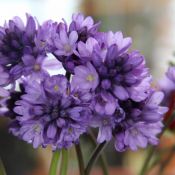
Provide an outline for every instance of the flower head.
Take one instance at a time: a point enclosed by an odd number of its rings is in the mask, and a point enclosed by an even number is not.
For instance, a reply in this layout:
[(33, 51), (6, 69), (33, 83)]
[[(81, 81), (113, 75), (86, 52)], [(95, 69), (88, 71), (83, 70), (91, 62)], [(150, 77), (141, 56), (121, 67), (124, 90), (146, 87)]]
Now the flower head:
[(0, 64), (9, 75), (9, 82), (12, 83), (23, 75), (23, 71), (25, 67), (24, 60), (24, 56), (26, 55), (30, 55), (34, 57), (35, 59), (38, 55), (42, 55), (45, 54), (43, 50), (39, 51), (34, 43), (34, 39), (36, 35), (37, 31), (37, 28), (36, 23), (33, 17), (28, 15), (27, 16), (27, 22), (25, 26), (23, 22), (19, 17), (15, 17), (12, 21), (10, 19), (8, 23), (5, 23), (4, 27), (1, 27), (0, 32)]
[(42, 82), (38, 82), (34, 81), (31, 83), (25, 83), (25, 94), (21, 96), (21, 99), (15, 102), (16, 106), (14, 109), (14, 111), (17, 115), (14, 120), (18, 123), (18, 127), (15, 130), (12, 126), (11, 131), (16, 135), (29, 143), (32, 143), (35, 148), (41, 145), (46, 146), (50, 143), (53, 147), (53, 149), (60, 148), (67, 148), (71, 146), (78, 141), (80, 135), (85, 132), (88, 126), (88, 122), (90, 115), (90, 111), (87, 106), (88, 105), (83, 106), (83, 101), (80, 103), (75, 103), (75, 99), (73, 99), (70, 90), (70, 86), (68, 83), (66, 78), (62, 75), (57, 75), (52, 77), (48, 77)]
[[(20, 18), (16, 17), (0, 28), (0, 96), (8, 97), (5, 102), (8, 108), (6, 115), (13, 120), (9, 129), (14, 135), (33, 145), (34, 148), (41, 146), (45, 147), (50, 144), (55, 149), (68, 148), (77, 143), (81, 135), (86, 132), (88, 127), (95, 127), (99, 129), (97, 140), (100, 143), (114, 139), (116, 150), (123, 151), (129, 148), (135, 151), (140, 147), (144, 148), (149, 144), (157, 145), (158, 141), (157, 134), (160, 133), (163, 126), (161, 121), (163, 116), (166, 112), (167, 108), (160, 105), (164, 97), (163, 93), (156, 91), (151, 86), (152, 78), (146, 65), (144, 56), (137, 51), (129, 50), (132, 42), (131, 37), (124, 37), (122, 32), (98, 32), (99, 23), (94, 23), (92, 17), (85, 17), (80, 13), (72, 15), (72, 20), (69, 26), (65, 21), (59, 23), (49, 20), (38, 26), (33, 16), (27, 15), (27, 22), (25, 25)], [(66, 72), (66, 76), (59, 74), (53, 76), (49, 75), (49, 70), (44, 65), (45, 61), (50, 55), (62, 64)], [(174, 92), (174, 83), (175, 79), (174, 67), (171, 67), (167, 73), (167, 78), (171, 84), (171, 88)], [(10, 84), (15, 85), (17, 79), (20, 79), (20, 88), (17, 92), (15, 88), (10, 93), (3, 88)]]
[(52, 52), (54, 44), (54, 40), (58, 24), (56, 23), (58, 22), (54, 22), (51, 20), (47, 20), (49, 21), (45, 21), (42, 25), (38, 27), (38, 29), (35, 39), (34, 39), (36, 47), (41, 51), (44, 50), (47, 52)]
[[(99, 79), (98, 88), (97, 86), (95, 87), (99, 89), (108, 91), (113, 92), (118, 99), (123, 100), (127, 100), (128, 98), (132, 98), (132, 99), (137, 101), (142, 100), (147, 97), (147, 92), (150, 88), (150, 81), (151, 79), (149, 75), (148, 70), (145, 66), (145, 61), (143, 56), (138, 52), (134, 51), (130, 53), (125, 53), (122, 55), (118, 55), (118, 48), (116, 45), (112, 45), (107, 51), (105, 59), (101, 58), (100, 58), (99, 54), (98, 57), (92, 55), (92, 65), (91, 67), (97, 72)], [(79, 66), (75, 68), (75, 76), (72, 78), (77, 80), (81, 79), (82, 75), (81, 70), (87, 70), (87, 66)], [(140, 97), (136, 97), (135, 93), (142, 93)]]
[(170, 108), (174, 107), (172, 106), (175, 105), (170, 103), (174, 103), (175, 86), (175, 73), (174, 75), (175, 68), (174, 66), (170, 66), (172, 67), (169, 67), (165, 75), (159, 82), (159, 89), (160, 89), (164, 92), (165, 96), (163, 103), (167, 105), (169, 105), (173, 107)]
[(79, 36), (79, 41), (81, 41), (85, 42), (88, 38), (92, 36), (92, 37), (95, 36), (98, 30), (99, 26), (100, 23), (98, 23), (94, 24), (94, 19), (93, 21), (92, 17), (88, 16), (89, 17), (84, 17), (84, 15), (80, 13), (76, 13), (72, 15), (72, 21), (69, 28), (70, 31), (77, 31)]
[(88, 90), (93, 89), (91, 90), (96, 90), (94, 89), (98, 86), (99, 80), (98, 75), (95, 69), (91, 64), (91, 63), (88, 62), (86, 67), (84, 66), (79, 66), (75, 68), (74, 73), (75, 71), (75, 76), (73, 78), (73, 86), (75, 87), (79, 87), (81, 89)]
[(59, 34), (55, 39), (55, 45), (57, 50), (55, 52), (56, 55), (59, 56), (68, 56), (72, 55), (74, 51), (76, 48), (76, 44), (78, 37), (78, 35), (76, 31), (73, 31), (68, 35), (66, 31), (65, 30), (61, 30), (59, 33)]
[[(107, 99), (102, 101), (97, 99), (100, 97), (95, 97), (96, 105), (94, 105), (94, 111), (92, 123), (92, 127), (98, 127), (99, 131), (97, 140), (100, 144), (105, 141), (110, 141), (114, 136), (115, 142), (115, 146), (116, 150), (120, 151), (124, 151), (125, 149), (129, 148), (137, 151), (138, 147), (145, 148), (149, 144), (157, 144), (158, 140), (156, 136), (160, 133), (163, 126), (161, 122), (163, 115), (167, 112), (167, 108), (159, 105), (163, 98), (163, 92), (154, 92), (149, 95), (146, 100), (139, 102), (135, 102), (132, 100), (121, 101), (121, 100), (116, 101), (114, 100), (109, 100), (109, 94)], [(97, 108), (97, 104), (101, 106)], [(111, 99), (115, 97), (110, 97)], [(113, 104), (110, 103), (113, 101)], [(102, 94), (103, 99), (104, 98)]]
[[(89, 41), (89, 46), (88, 44), (87, 49), (90, 53), (91, 51), (89, 47), (93, 48), (92, 47), (94, 46), (90, 46), (91, 42), (98, 32), (98, 28), (99, 24), (94, 24), (92, 17), (84, 17), (83, 14), (79, 13), (78, 14), (74, 14), (72, 17), (72, 21), (69, 26), (65, 21), (59, 23), (55, 23), (51, 21), (49, 21), (43, 25), (39, 31), (40, 35), (39, 36), (39, 42), (43, 40), (48, 41), (47, 43), (51, 53), (56, 56), (57, 59), (62, 62), (63, 65), (67, 72), (74, 73), (74, 68), (79, 65), (83, 65), (87, 63), (89, 61), (85, 59), (87, 58), (82, 58), (81, 55), (82, 54), (86, 52), (83, 48), (82, 49), (84, 42)], [(42, 33), (46, 33), (48, 37), (43, 37)]]

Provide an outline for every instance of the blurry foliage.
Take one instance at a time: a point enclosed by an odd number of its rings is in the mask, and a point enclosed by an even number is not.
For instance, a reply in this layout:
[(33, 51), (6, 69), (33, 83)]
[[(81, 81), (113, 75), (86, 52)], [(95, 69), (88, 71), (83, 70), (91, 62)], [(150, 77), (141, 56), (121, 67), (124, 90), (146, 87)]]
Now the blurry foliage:
[(37, 154), (36, 150), (33, 149), (32, 146), (18, 139), (14, 136), (13, 136), (9, 133), (8, 132), (8, 127), (6, 123), (0, 119), (0, 124), (1, 122), (0, 129), (0, 156), (4, 165), (7, 175), (23, 175), (28, 173), (32, 171), (31, 170), (35, 169), (37, 165), (37, 161), (36, 156), (37, 158)]

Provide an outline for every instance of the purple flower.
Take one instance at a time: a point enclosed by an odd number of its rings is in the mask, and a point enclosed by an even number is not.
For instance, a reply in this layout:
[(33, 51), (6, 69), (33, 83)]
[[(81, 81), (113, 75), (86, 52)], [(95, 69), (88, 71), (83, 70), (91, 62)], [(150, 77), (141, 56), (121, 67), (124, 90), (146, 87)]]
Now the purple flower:
[(118, 54), (126, 52), (131, 45), (132, 43), (132, 39), (129, 37), (124, 38), (122, 32), (118, 31), (120, 32), (113, 33), (112, 31), (109, 31), (106, 35), (106, 43), (108, 47), (109, 47), (115, 44), (116, 45), (118, 46)]
[(87, 16), (89, 17), (84, 17), (84, 15), (80, 13), (77, 13), (72, 15), (72, 21), (69, 28), (70, 31), (77, 31), (79, 37), (78, 38), (79, 41), (83, 41), (84, 42), (90, 37), (94, 37), (96, 34), (98, 30), (100, 23), (98, 23), (94, 24), (94, 22), (92, 18), (93, 17)]
[[(112, 138), (112, 132), (115, 126), (113, 118), (110, 116), (98, 116), (98, 120), (101, 121), (99, 127), (98, 125), (99, 129), (99, 130), (97, 138), (97, 142), (99, 143), (103, 143), (105, 141), (110, 141)], [(96, 126), (94, 123), (93, 126)]]
[(56, 49), (55, 54), (58, 56), (68, 56), (72, 55), (76, 48), (76, 44), (78, 37), (78, 35), (76, 31), (73, 31), (68, 35), (66, 31), (64, 30), (60, 30), (59, 34), (58, 35), (55, 39), (54, 41), (55, 43)]
[(111, 115), (115, 112), (116, 108), (118, 105), (118, 100), (111, 95), (110, 93), (102, 92), (98, 94), (97, 93), (94, 99), (93, 105), (96, 112), (101, 115)]
[[(118, 99), (122, 100), (126, 100), (129, 98), (136, 101), (140, 101), (145, 99), (148, 95), (147, 95), (150, 88), (150, 84), (151, 78), (148, 72), (148, 70), (145, 66), (145, 62), (144, 58), (139, 52), (135, 51), (134, 51), (130, 53), (126, 53), (120, 54), (117, 45), (113, 45), (108, 48), (105, 58), (100, 58), (100, 54), (96, 53), (94, 55), (93, 53), (91, 58), (94, 71), (93, 72), (97, 71), (99, 78), (98, 88), (97, 86), (94, 86), (98, 89), (100, 89), (112, 92)], [(84, 66), (77, 66), (74, 71), (75, 75), (72, 80), (76, 80), (76, 84), (83, 83), (87, 74), (87, 70), (89, 69)], [(85, 75), (81, 72), (86, 72), (86, 74)], [(94, 88), (93, 88), (94, 91), (96, 89)]]
[(78, 87), (74, 87), (72, 84), (72, 89), (70, 93), (70, 95), (74, 101), (74, 103), (80, 105), (80, 104), (84, 105), (88, 105), (89, 107), (89, 103), (90, 105), (92, 99), (94, 95), (93, 93), (86, 90), (79, 89)]
[(169, 79), (174, 82), (175, 82), (175, 67), (173, 66), (174, 67), (169, 67), (169, 68), (166, 74)]
[(41, 51), (44, 50), (48, 52), (52, 52), (54, 45), (54, 39), (55, 37), (58, 24), (57, 23), (52, 21), (53, 20), (47, 20), (49, 21), (45, 21), (41, 26), (39, 26), (36, 36), (34, 40), (37, 48)]
[[(138, 148), (138, 147), (142, 148), (146, 148), (148, 144), (149, 143), (155, 145), (159, 144), (158, 143), (158, 138), (155, 136), (158, 135), (160, 133), (163, 126), (161, 122), (153, 123), (149, 123), (140, 122), (136, 123), (131, 127), (126, 130), (123, 136), (123, 141), (116, 139), (115, 147), (118, 151), (122, 151), (124, 150), (120, 148), (124, 148), (129, 147), (132, 151), (136, 151)], [(119, 144), (122, 143), (122, 141), (124, 146), (122, 146)], [(116, 142), (120, 141), (120, 143), (118, 143)], [(121, 140), (120, 136), (119, 137)]]
[(145, 121), (156, 122), (160, 121), (161, 116), (166, 113), (168, 108), (166, 107), (159, 106), (163, 100), (164, 98), (164, 94), (161, 92), (156, 92), (152, 93), (150, 97), (146, 100), (146, 103), (143, 109), (143, 112), (142, 117)]
[[(142, 83), (143, 79), (149, 77), (149, 75), (147, 69), (145, 65), (144, 57), (137, 52), (133, 52), (119, 56), (118, 55), (118, 50), (116, 46), (111, 46), (107, 52), (107, 56), (105, 61), (106, 65), (106, 67), (109, 67), (110, 81), (112, 85), (111, 87), (113, 91), (117, 98), (124, 100), (128, 99), (131, 96), (132, 99), (132, 88), (139, 92), (143, 87), (144, 86), (139, 86), (140, 83)], [(102, 76), (105, 76), (108, 74), (103, 71), (101, 72), (105, 74)], [(136, 87), (140, 87), (138, 88), (136, 90)], [(147, 85), (146, 83), (146, 87), (147, 89)], [(134, 97), (133, 100), (135, 100)]]
[[(163, 92), (150, 92), (148, 97), (144, 101), (136, 102), (130, 99), (125, 101), (122, 100), (114, 101), (115, 98), (108, 94), (108, 96), (101, 95), (101, 99), (97, 96), (95, 99), (95, 105), (93, 105), (93, 117), (91, 121), (91, 126), (100, 128), (99, 129), (97, 140), (100, 144), (105, 141), (110, 141), (114, 136), (115, 142), (115, 147), (117, 151), (123, 151), (129, 148), (134, 151), (138, 149), (138, 147), (145, 148), (149, 144), (157, 144), (158, 142), (157, 134), (161, 132), (163, 126), (161, 122), (163, 115), (169, 110), (165, 107), (160, 106), (160, 104), (163, 99)], [(113, 101), (113, 104), (110, 103)]]
[(139, 84), (130, 88), (128, 88), (130, 98), (137, 102), (141, 101), (147, 98), (147, 97), (151, 90), (151, 84), (152, 78), (153, 77), (149, 76), (145, 78), (139, 83)]
[[(3, 97), (3, 98), (8, 97), (10, 93), (9, 92), (9, 91), (2, 87), (0, 87), (0, 95), (1, 99)], [(2, 104), (3, 99), (0, 100), (0, 104)]]
[(75, 68), (74, 73), (75, 71), (75, 76), (73, 76), (73, 86), (76, 87), (77, 87), (84, 90), (91, 90), (89, 89), (96, 90), (94, 89), (98, 86), (99, 80), (99, 78), (97, 73), (95, 69), (92, 65), (92, 64), (88, 62), (87, 65), (88, 66), (79, 66)]
[(66, 78), (64, 78), (66, 77), (62, 75), (56, 76), (58, 75), (55, 75), (51, 77), (47, 77), (44, 82), (44, 89), (49, 93), (55, 95), (53, 96), (58, 95), (64, 95), (64, 96), (68, 95), (68, 82)]
[(172, 66), (168, 68), (168, 70), (165, 75), (159, 82), (159, 89), (160, 89), (164, 92), (165, 96), (163, 103), (167, 105), (169, 105), (169, 103), (171, 99), (172, 98), (175, 91), (175, 76), (174, 71), (175, 73), (175, 67), (173, 66)]
[[(71, 73), (74, 73), (74, 68), (79, 65), (83, 65), (87, 63), (89, 60), (85, 58), (82, 58), (81, 53), (83, 56), (87, 56), (87, 55), (86, 51), (81, 47), (86, 47), (89, 54), (90, 55), (91, 50), (94, 46), (91, 46), (91, 40), (95, 40), (94, 38), (98, 32), (97, 30), (98, 30), (99, 23), (95, 24), (92, 18), (93, 17), (85, 17), (80, 13), (72, 15), (72, 21), (69, 26), (63, 19), (63, 22), (57, 23), (51, 22), (53, 21), (48, 21), (41, 26), (38, 31), (37, 40), (35, 43), (38, 41), (37, 47), (38, 46), (43, 43), (44, 47), (48, 48), (49, 49), (45, 49), (50, 52), (61, 62), (62, 62), (63, 66), (66, 70), (67, 71)], [(87, 47), (83, 45), (87, 40), (88, 42)]]
[(33, 147), (36, 148), (37, 148), (44, 143), (43, 133), (44, 131), (44, 126), (43, 122), (42, 122), (38, 120), (27, 120), (29, 121), (22, 122), (20, 123), (21, 127), (20, 126), (18, 133), (19, 131), (19, 135), (18, 136), (22, 139), (28, 143), (33, 144)]
[(40, 55), (44, 55), (46, 51), (42, 50), (38, 50), (34, 43), (34, 41), (37, 31), (37, 26), (35, 21), (33, 17), (28, 15), (27, 16), (27, 21), (26, 26), (19, 17), (15, 17), (13, 20), (9, 20), (9, 22), (5, 23), (4, 27), (0, 27), (0, 64), (9, 75), (9, 83), (12, 83), (23, 75), (23, 71), (25, 67), (25, 66), (23, 58), (25, 55), (30, 55), (36, 58)]
[(25, 94), (21, 96), (21, 99), (16, 101), (14, 111), (16, 113), (16, 117), (14, 119), (18, 125), (16, 130), (14, 126), (10, 129), (13, 134), (26, 141), (33, 144), (34, 148), (35, 148), (41, 145), (44, 146), (51, 144), (54, 149), (68, 148), (78, 141), (81, 134), (85, 133), (89, 124), (89, 119), (91, 115), (89, 108), (85, 100), (86, 105), (84, 105), (83, 99), (80, 103), (75, 103), (75, 100), (72, 96), (71, 87), (64, 75), (56, 75), (51, 77), (47, 77), (40, 83), (35, 81), (29, 82), (24, 82)]
[(93, 27), (94, 22), (92, 18), (92, 17), (89, 16), (85, 18), (83, 14), (79, 13), (76, 13), (72, 15), (72, 19), (75, 23), (76, 27), (78, 30), (84, 27), (88, 27), (86, 28), (89, 29)]
[(6, 72), (4, 70), (2, 66), (0, 66), (0, 86), (4, 86), (4, 85), (8, 84), (9, 76), (10, 75)]
[[(5, 115), (12, 119), (10, 127), (11, 133), (23, 140), (33, 145), (34, 148), (41, 146), (45, 147), (50, 144), (55, 149), (69, 148), (78, 142), (81, 135), (87, 132), (90, 127), (94, 127), (99, 129), (96, 141), (100, 143), (114, 139), (116, 151), (123, 151), (129, 148), (134, 151), (140, 148), (145, 148), (149, 144), (154, 145), (158, 143), (157, 135), (162, 131), (162, 117), (167, 112), (167, 108), (160, 105), (164, 97), (164, 93), (154, 90), (151, 86), (152, 78), (145, 64), (145, 58), (137, 51), (129, 51), (132, 41), (130, 37), (124, 37), (122, 32), (98, 32), (99, 23), (94, 23), (92, 17), (85, 17), (80, 13), (72, 15), (72, 20), (69, 26), (65, 21), (59, 23), (49, 20), (38, 26), (36, 20), (28, 14), (26, 26), (18, 16), (0, 28), (0, 96), (5, 97), (5, 103), (8, 109)], [(70, 74), (70, 83), (67, 77), (59, 74), (52, 76), (49, 75), (49, 67), (45, 67), (45, 61), (50, 56), (55, 57), (62, 65), (66, 71), (66, 75)], [(166, 75), (171, 85), (169, 89), (174, 92), (175, 71), (174, 67), (170, 67)], [(7, 91), (3, 88), (10, 84), (14, 85), (19, 78), (19, 91)]]
[(46, 70), (45, 71), (43, 65), (45, 58), (45, 56), (41, 55), (36, 58), (31, 55), (24, 55), (22, 58), (24, 66), (23, 71), (24, 76), (25, 76), (29, 75), (31, 79), (32, 81), (32, 79), (36, 79), (37, 78), (42, 79), (48, 74)]
[(95, 39), (91, 37), (87, 39), (86, 43), (85, 43), (81, 41), (78, 43), (78, 51), (77, 53), (81, 60), (82, 59), (87, 59), (91, 57), (95, 46), (98, 45), (97, 39), (96, 41)]

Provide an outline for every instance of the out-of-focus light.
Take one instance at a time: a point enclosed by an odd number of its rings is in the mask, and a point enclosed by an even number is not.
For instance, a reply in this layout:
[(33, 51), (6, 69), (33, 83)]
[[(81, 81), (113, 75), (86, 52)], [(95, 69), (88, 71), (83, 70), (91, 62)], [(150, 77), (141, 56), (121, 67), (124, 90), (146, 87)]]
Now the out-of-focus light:
[(50, 19), (60, 21), (63, 17), (67, 21), (69, 22), (73, 13), (77, 11), (77, 7), (79, 3), (79, 0), (75, 1), (76, 0), (68, 0), (64, 1), (60, 0), (0, 0), (0, 25), (4, 24), (4, 21), (10, 19), (15, 16), (19, 16), (23, 19), (25, 19), (25, 13), (28, 13), (34, 15), (32, 16), (36, 16), (39, 21), (39, 22), (43, 22), (45, 20)]

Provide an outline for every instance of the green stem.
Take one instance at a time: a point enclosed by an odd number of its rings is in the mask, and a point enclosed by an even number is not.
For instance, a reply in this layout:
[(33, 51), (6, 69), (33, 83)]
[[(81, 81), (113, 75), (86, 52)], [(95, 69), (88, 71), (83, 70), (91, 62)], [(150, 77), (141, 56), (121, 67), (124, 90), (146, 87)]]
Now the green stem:
[(0, 175), (6, 175), (5, 169), (1, 159), (0, 160)]
[(106, 142), (104, 142), (102, 143), (96, 147), (96, 148), (92, 154), (91, 158), (89, 160), (85, 170), (85, 175), (89, 175), (92, 168), (98, 158), (106, 145)]
[(82, 152), (80, 144), (76, 144), (78, 145), (75, 145), (75, 149), (76, 149), (77, 156), (79, 167), (80, 175), (85, 175), (84, 172), (84, 161)]
[(60, 175), (66, 175), (67, 174), (68, 164), (68, 150), (64, 149), (62, 151), (62, 157), (61, 166)]
[[(106, 159), (104, 154), (102, 152), (100, 156), (100, 158), (99, 156), (101, 166), (103, 173), (103, 175), (108, 175), (109, 173), (108, 172), (108, 168)], [(93, 132), (90, 132), (89, 137), (94, 147), (96, 147), (97, 146), (95, 137), (94, 136)]]
[(60, 150), (56, 150), (58, 151), (53, 152), (52, 158), (49, 171), (49, 175), (56, 175), (57, 173), (58, 162), (59, 160), (60, 154)]
[[(146, 173), (151, 160), (153, 156), (156, 149), (156, 146), (151, 146), (149, 149), (147, 156), (143, 164), (141, 171), (140, 170), (140, 175), (145, 175), (145, 173)], [(159, 135), (158, 138), (159, 136), (159, 140), (160, 139), (166, 130), (169, 126), (170, 124), (174, 119), (174, 115), (175, 117), (174, 113), (171, 117), (169, 117), (165, 124), (165, 125), (162, 131)]]
[(149, 165), (151, 159), (154, 153), (155, 149), (155, 147), (153, 146), (151, 146), (148, 151), (147, 156), (145, 160), (141, 170), (140, 175), (144, 175), (146, 172)]

